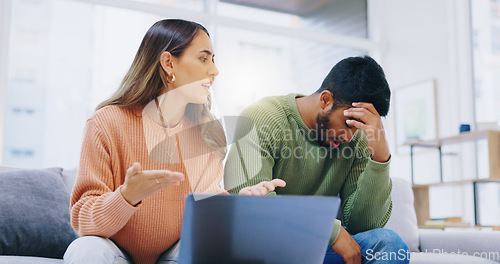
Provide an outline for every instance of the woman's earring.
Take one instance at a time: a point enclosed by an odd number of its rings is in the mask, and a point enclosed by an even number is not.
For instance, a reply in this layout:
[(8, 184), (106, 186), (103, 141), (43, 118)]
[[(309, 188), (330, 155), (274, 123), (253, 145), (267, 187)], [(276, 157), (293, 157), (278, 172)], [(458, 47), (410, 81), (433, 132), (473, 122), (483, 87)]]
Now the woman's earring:
[(171, 82), (174, 82), (175, 80), (176, 79), (174, 74), (172, 74)]

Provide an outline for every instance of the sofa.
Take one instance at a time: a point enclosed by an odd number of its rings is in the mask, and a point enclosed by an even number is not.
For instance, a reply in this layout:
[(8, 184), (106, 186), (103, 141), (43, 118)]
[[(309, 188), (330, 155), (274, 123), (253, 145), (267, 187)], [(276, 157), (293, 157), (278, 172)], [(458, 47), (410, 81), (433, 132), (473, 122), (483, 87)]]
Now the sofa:
[(408, 246), (411, 252), (410, 261), (411, 264), (426, 264), (439, 263), (458, 264), (462, 263), (479, 264), (491, 264), (500, 263), (500, 231), (483, 231), (467, 229), (452, 229), (448, 230), (434, 229), (418, 229), (416, 213), (414, 207), (414, 198), (411, 184), (406, 180), (399, 178), (392, 178), (393, 184), (391, 195), (393, 202), (393, 207), (391, 216), (385, 227), (394, 231), (399, 234)]
[(63, 263), (62, 257), (68, 245), (79, 236), (71, 227), (69, 209), (70, 193), (76, 177), (76, 170), (64, 170), (60, 168), (34, 169), (23, 169), (0, 167), (0, 264)]
[[(76, 170), (63, 170), (59, 168), (53, 168), (34, 170), (13, 169), (0, 166), (0, 264), (42, 264), (63, 263), (62, 257), (67, 246), (78, 236), (70, 226), (69, 205), (70, 193), (76, 177)], [(386, 228), (392, 229), (400, 235), (412, 251), (410, 255), (411, 264), (450, 263), (500, 264), (500, 232), (435, 230), (418, 230), (416, 216), (413, 204), (413, 193), (409, 182), (399, 178), (393, 178), (393, 188), (392, 192), (393, 206), (393, 211)], [(407, 254), (396, 254), (388, 257), (402, 257)], [(483, 254), (482, 258), (475, 253)], [(379, 256), (382, 261), (384, 256)]]

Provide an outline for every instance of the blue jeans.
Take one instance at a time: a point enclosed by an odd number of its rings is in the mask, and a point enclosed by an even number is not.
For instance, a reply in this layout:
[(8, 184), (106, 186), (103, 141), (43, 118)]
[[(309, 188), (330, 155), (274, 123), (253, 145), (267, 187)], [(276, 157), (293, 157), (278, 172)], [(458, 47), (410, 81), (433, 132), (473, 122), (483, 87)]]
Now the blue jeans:
[[(360, 233), (353, 236), (354, 240), (361, 246), (362, 264), (383, 263), (409, 263), (409, 250), (407, 246), (395, 232), (387, 229), (376, 229)], [(85, 264), (89, 263), (98, 264), (102, 263), (111, 264), (131, 264), (132, 262), (127, 254), (116, 245), (111, 240), (93, 236), (85, 236), (77, 239), (69, 246), (64, 256), (64, 264), (76, 264), (80, 263)], [(179, 243), (177, 243), (168, 250), (163, 253), (156, 264), (177, 263), (179, 251)], [(345, 263), (342, 258), (338, 255), (329, 247), (328, 247), (323, 264), (341, 264)]]
[[(85, 236), (77, 239), (72, 242), (64, 254), (64, 263), (67, 264), (131, 264), (133, 263), (129, 255), (112, 241), (108, 239), (96, 236)], [(170, 248), (163, 253), (158, 259), (157, 264), (176, 264), (177, 262), (179, 250), (179, 243), (177, 242)]]
[[(379, 229), (375, 229), (353, 235), (354, 240), (358, 243), (361, 248), (361, 263), (366, 264), (389, 263), (399, 263), (397, 264), (409, 263), (410, 258), (409, 253), (410, 252), (408, 247), (399, 236), (398, 234), (393, 231), (388, 229), (381, 228)], [(334, 252), (331, 247), (328, 247), (323, 264), (344, 264), (344, 259)]]

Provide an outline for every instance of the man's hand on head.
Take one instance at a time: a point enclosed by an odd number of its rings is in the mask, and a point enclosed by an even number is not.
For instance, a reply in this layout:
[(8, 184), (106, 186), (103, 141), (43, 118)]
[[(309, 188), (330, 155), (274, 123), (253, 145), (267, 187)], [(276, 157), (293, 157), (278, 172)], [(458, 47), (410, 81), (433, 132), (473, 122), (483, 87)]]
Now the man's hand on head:
[(390, 153), (385, 134), (384, 128), (380, 116), (372, 103), (358, 102), (352, 103), (352, 107), (344, 111), (345, 117), (353, 118), (346, 121), (349, 126), (353, 126), (363, 131), (367, 137), (367, 144), (372, 156), (373, 161), (384, 162), (388, 161), (390, 157)]

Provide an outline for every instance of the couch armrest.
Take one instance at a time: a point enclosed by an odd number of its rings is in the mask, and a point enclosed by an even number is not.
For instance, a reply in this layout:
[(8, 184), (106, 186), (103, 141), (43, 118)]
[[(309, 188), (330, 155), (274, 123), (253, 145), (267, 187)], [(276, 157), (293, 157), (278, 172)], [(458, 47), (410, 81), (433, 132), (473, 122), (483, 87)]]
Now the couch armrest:
[(495, 261), (500, 262), (500, 231), (486, 231), (464, 230), (427, 230), (419, 229), (420, 245), (420, 250), (424, 252), (439, 253), (443, 253), (466, 254), (470, 256), (476, 256), (489, 259)]

